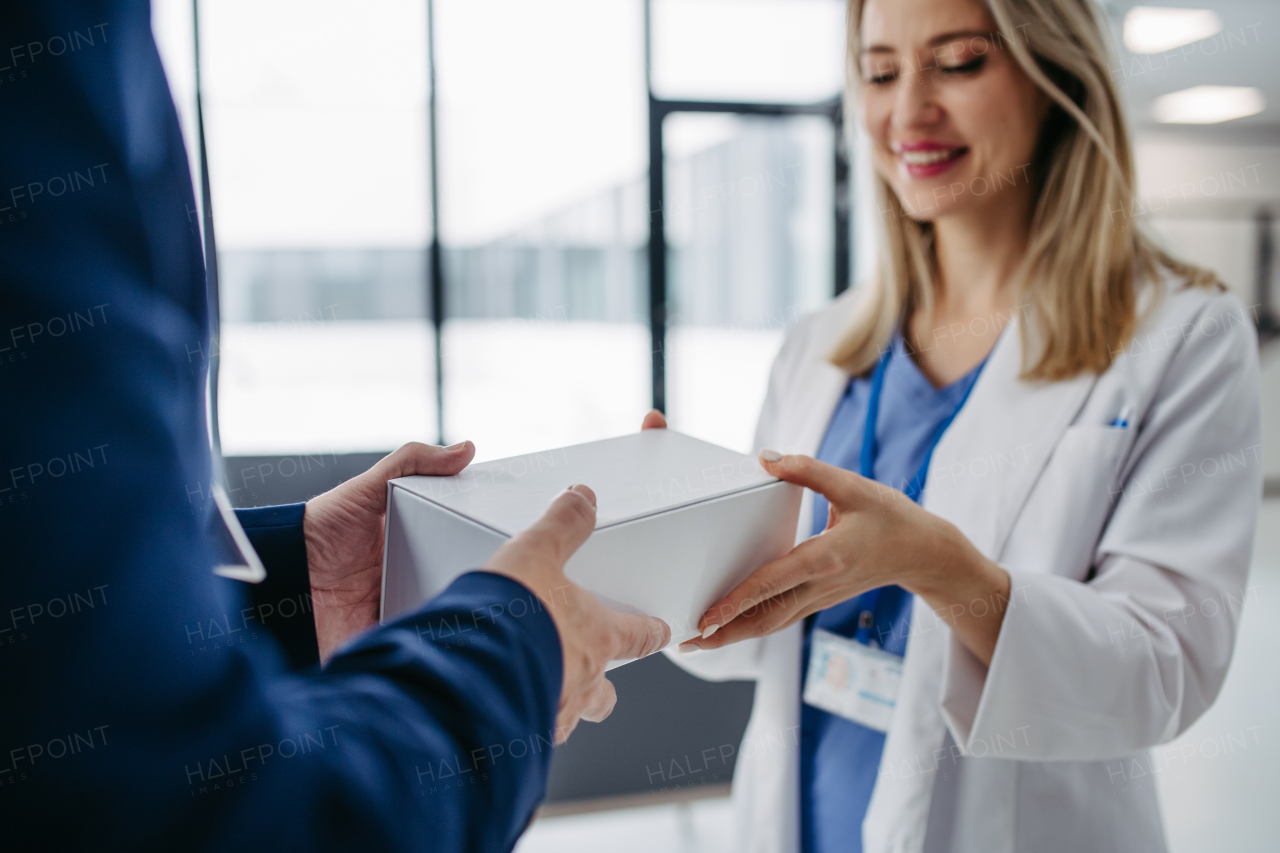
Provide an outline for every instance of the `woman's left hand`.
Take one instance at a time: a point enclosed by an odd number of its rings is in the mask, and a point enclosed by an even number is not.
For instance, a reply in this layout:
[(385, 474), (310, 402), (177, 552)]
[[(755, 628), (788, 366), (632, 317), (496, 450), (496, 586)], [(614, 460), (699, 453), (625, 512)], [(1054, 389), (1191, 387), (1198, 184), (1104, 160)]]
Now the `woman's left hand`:
[(830, 503), (829, 523), (823, 533), (798, 545), (788, 555), (762, 566), (704, 614), (699, 626), (704, 636), (681, 645), (682, 650), (719, 648), (737, 641), (773, 633), (809, 615), (879, 587), (896, 584), (923, 597), (983, 663), (990, 663), (1009, 598), (1010, 580), (1006, 572), (981, 554), (954, 525), (932, 514), (896, 490), (850, 472), (801, 455), (784, 456), (765, 449), (760, 456), (762, 466), (773, 475), (824, 495)]

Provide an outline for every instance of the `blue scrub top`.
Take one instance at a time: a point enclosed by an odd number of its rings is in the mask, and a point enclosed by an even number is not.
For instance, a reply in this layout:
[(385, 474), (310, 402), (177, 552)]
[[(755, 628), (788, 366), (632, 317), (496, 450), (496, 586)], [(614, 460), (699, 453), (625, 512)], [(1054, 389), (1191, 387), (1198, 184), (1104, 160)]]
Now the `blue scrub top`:
[[(861, 853), (862, 825), (878, 772), (885, 734), (803, 703), (801, 717), (801, 840), (803, 853)], [(873, 471), (875, 480), (903, 491), (920, 468), (944, 422), (960, 408), (983, 365), (943, 389), (935, 389), (910, 356), (900, 333), (892, 341), (892, 353), (885, 371), (875, 432), (877, 448)], [(858, 472), (872, 378), (853, 377), (833, 416), (817, 455), (820, 461)], [(905, 653), (911, 610), (911, 595), (897, 586), (882, 588), (875, 605), (871, 643), (899, 656)], [(819, 612), (805, 620), (803, 672), (807, 673), (810, 641), (815, 626), (849, 638), (856, 634), (860, 615), (867, 607), (863, 595)], [(815, 493), (813, 536), (825, 529), (828, 516), (828, 500)]]

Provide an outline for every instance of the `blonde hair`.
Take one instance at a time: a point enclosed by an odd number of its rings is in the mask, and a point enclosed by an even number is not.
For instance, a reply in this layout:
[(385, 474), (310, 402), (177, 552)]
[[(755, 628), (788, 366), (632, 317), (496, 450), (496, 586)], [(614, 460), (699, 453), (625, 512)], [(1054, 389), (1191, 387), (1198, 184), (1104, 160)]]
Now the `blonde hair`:
[[(1138, 286), (1156, 281), (1161, 267), (1195, 286), (1222, 286), (1213, 274), (1172, 258), (1144, 235), (1130, 217), (1134, 200), (1134, 167), (1128, 132), (1108, 66), (1109, 51), (1093, 0), (983, 0), (997, 24), (996, 40), (1011, 52), (1021, 69), (1053, 102), (1041, 130), (1031, 177), (1037, 184), (1028, 245), (1017, 276), (1031, 322), (1020, 324), (1024, 354), (1023, 379), (1062, 380), (1087, 371), (1102, 373), (1130, 340), (1138, 323)], [(874, 178), (881, 216), (879, 261), (874, 276), (864, 285), (852, 326), (831, 355), (831, 361), (855, 376), (872, 368), (900, 322), (913, 311), (931, 312), (936, 271), (932, 223), (911, 219), (884, 178)], [(853, 116), (861, 77), (858, 61), (864, 0), (849, 0), (846, 115)]]

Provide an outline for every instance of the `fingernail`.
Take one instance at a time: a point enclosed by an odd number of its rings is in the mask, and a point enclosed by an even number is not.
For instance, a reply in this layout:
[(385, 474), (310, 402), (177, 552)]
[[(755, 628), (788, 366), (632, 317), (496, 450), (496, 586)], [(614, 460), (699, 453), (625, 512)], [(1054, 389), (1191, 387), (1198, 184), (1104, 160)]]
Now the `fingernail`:
[(568, 490), (572, 491), (586, 498), (594, 508), (596, 505), (596, 499), (594, 494), (586, 485), (576, 484), (568, 487)]
[(712, 636), (715, 632), (719, 630), (720, 625), (712, 623), (705, 628), (701, 635), (701, 639), (707, 639)]
[(678, 647), (678, 652), (682, 654), (686, 654), (702, 650), (698, 647), (690, 642), (680, 643)]
[(762, 449), (759, 454), (762, 459), (768, 462), (775, 463), (781, 461), (783, 457), (781, 454), (776, 451), (769, 449)]
[(448, 447), (447, 446), (446, 450), (452, 451), (461, 449), (465, 447), (469, 442), (464, 440), (464, 441)]

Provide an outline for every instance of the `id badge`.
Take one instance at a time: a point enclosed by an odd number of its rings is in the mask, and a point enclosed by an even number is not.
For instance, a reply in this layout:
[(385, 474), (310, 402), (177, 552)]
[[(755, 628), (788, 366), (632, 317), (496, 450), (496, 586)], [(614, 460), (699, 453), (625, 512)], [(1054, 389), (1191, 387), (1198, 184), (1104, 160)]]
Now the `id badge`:
[(881, 732), (888, 732), (901, 683), (903, 658), (822, 629), (818, 628), (812, 631), (809, 664), (802, 697), (805, 703)]

